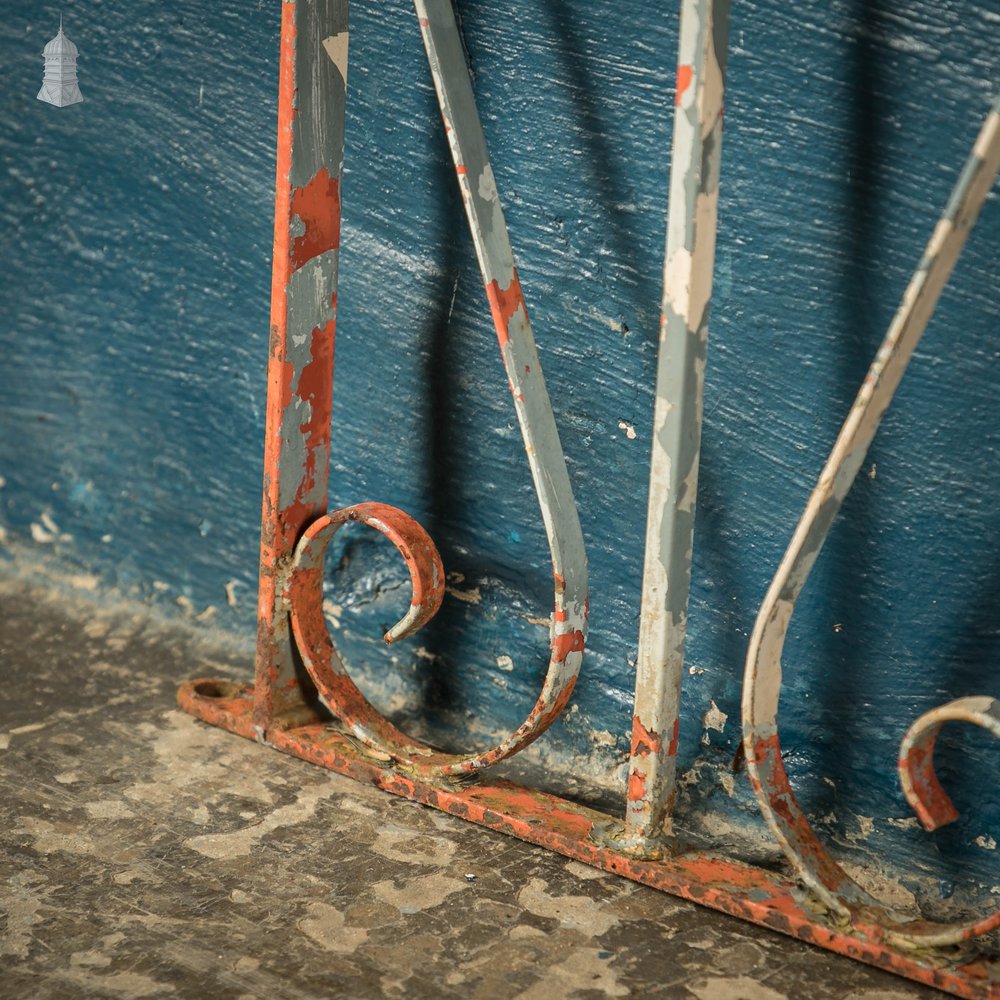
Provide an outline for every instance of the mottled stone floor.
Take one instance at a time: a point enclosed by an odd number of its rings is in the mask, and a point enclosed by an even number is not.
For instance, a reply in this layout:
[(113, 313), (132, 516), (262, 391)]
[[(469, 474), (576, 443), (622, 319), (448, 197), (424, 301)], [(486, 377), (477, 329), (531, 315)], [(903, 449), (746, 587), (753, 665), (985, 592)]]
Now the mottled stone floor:
[(890, 1000), (941, 995), (889, 976), (351, 782), (205, 726), (176, 711), (176, 682), (205, 672), (249, 675), (249, 667), (179, 628), (156, 625), (123, 609), (100, 612), (9, 585), (1, 587), (0, 658), (3, 689), (0, 704), (0, 995), (7, 1000), (55, 997), (207, 997), (234, 1000), (337, 997), (581, 998), (662, 996), (706, 1000)]

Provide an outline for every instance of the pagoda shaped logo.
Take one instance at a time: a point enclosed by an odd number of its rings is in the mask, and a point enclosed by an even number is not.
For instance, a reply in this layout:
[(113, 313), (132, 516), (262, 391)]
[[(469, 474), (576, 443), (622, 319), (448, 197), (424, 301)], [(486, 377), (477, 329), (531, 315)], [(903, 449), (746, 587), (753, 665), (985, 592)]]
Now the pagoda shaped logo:
[(58, 34), (44, 46), (44, 61), (45, 65), (43, 83), (36, 98), (59, 107), (67, 106), (81, 102), (83, 98), (78, 85), (76, 64), (78, 55), (77, 47), (64, 35), (61, 20)]

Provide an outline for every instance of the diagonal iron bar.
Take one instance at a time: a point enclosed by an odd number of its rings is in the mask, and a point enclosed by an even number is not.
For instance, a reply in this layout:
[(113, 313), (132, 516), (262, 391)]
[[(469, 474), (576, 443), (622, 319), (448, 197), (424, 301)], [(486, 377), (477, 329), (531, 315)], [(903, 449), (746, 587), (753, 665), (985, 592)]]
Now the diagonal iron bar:
[(985, 918), (964, 923), (942, 924), (919, 920), (898, 920), (855, 883), (827, 852), (795, 798), (784, 766), (779, 741), (777, 718), (782, 673), (781, 654), (792, 613), (837, 514), (853, 482), (969, 234), (1000, 169), (1000, 97), (987, 116), (968, 159), (867, 374), (804, 511), (758, 615), (747, 658), (743, 697), (744, 745), (750, 775), (762, 814), (803, 881), (832, 911), (848, 918), (862, 911), (886, 929), (888, 937), (907, 946), (942, 946), (973, 938), (1000, 926), (1000, 910)]

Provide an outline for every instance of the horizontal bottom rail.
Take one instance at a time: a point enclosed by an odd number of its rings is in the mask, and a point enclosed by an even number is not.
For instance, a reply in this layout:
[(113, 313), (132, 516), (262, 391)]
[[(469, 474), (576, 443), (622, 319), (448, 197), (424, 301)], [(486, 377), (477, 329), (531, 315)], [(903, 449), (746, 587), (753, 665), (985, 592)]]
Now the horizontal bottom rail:
[(323, 720), (262, 733), (253, 721), (253, 687), (225, 680), (197, 679), (181, 686), (177, 700), (184, 711), (210, 724), (349, 777), (638, 882), (970, 1000), (1000, 1000), (1000, 960), (972, 951), (970, 945), (909, 951), (885, 942), (883, 930), (857, 912), (853, 923), (840, 925), (801, 885), (774, 872), (704, 851), (687, 851), (654, 860), (635, 857), (606, 845), (622, 823), (617, 818), (547, 793), (503, 780), (480, 780), (473, 783), (434, 782), (409, 776), (396, 768), (387, 755), (369, 749)]

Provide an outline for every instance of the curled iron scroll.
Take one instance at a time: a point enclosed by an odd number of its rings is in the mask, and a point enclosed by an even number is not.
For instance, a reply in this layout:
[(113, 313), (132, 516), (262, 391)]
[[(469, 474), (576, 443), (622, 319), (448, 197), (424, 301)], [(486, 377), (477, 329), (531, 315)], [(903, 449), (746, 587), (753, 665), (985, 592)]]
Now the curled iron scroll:
[[(744, 746), (751, 778), (761, 811), (801, 879), (830, 909), (905, 947), (953, 944), (1000, 928), (1000, 910), (980, 920), (954, 924), (935, 923), (891, 913), (855, 883), (827, 852), (795, 798), (782, 760), (777, 722), (781, 677), (781, 655), (792, 612), (834, 519), (863, 462), (869, 446), (1000, 167), (1000, 100), (996, 101), (986, 119), (960, 177), (838, 437), (765, 598), (752, 634), (745, 672), (743, 699)], [(935, 722), (918, 721), (908, 736), (911, 756), (904, 771), (914, 780), (927, 779)], [(928, 762), (922, 768), (911, 755), (924, 747)], [(910, 800), (916, 806), (927, 797), (918, 789)], [(981, 719), (997, 717), (987, 712)]]
[(912, 724), (901, 742), (898, 765), (900, 781), (904, 794), (924, 828), (933, 831), (956, 820), (959, 815), (953, 803), (938, 781), (933, 762), (934, 747), (941, 728), (947, 722), (963, 722), (979, 726), (1000, 740), (1000, 703), (990, 697), (968, 697), (958, 699), (927, 712)]
[(411, 633), (432, 616), (440, 605), (444, 584), (440, 557), (424, 530), (405, 513), (384, 504), (363, 504), (322, 516), (309, 526), (297, 545), (287, 585), (293, 633), (297, 647), (322, 699), (362, 742), (389, 755), (400, 764), (419, 773), (458, 775), (471, 773), (511, 756), (542, 734), (566, 706), (580, 672), (587, 629), (587, 572), (582, 533), (551, 404), (545, 387), (459, 33), (451, 3), (414, 2), (447, 135), (548, 540), (555, 583), (549, 661), (539, 698), (522, 726), (492, 748), (471, 754), (441, 754), (400, 732), (374, 709), (354, 684), (331, 641), (322, 614), (322, 560), (327, 545), (339, 527), (351, 519), (367, 524), (390, 538), (409, 565), (414, 596), (410, 611), (385, 637), (390, 642)]

